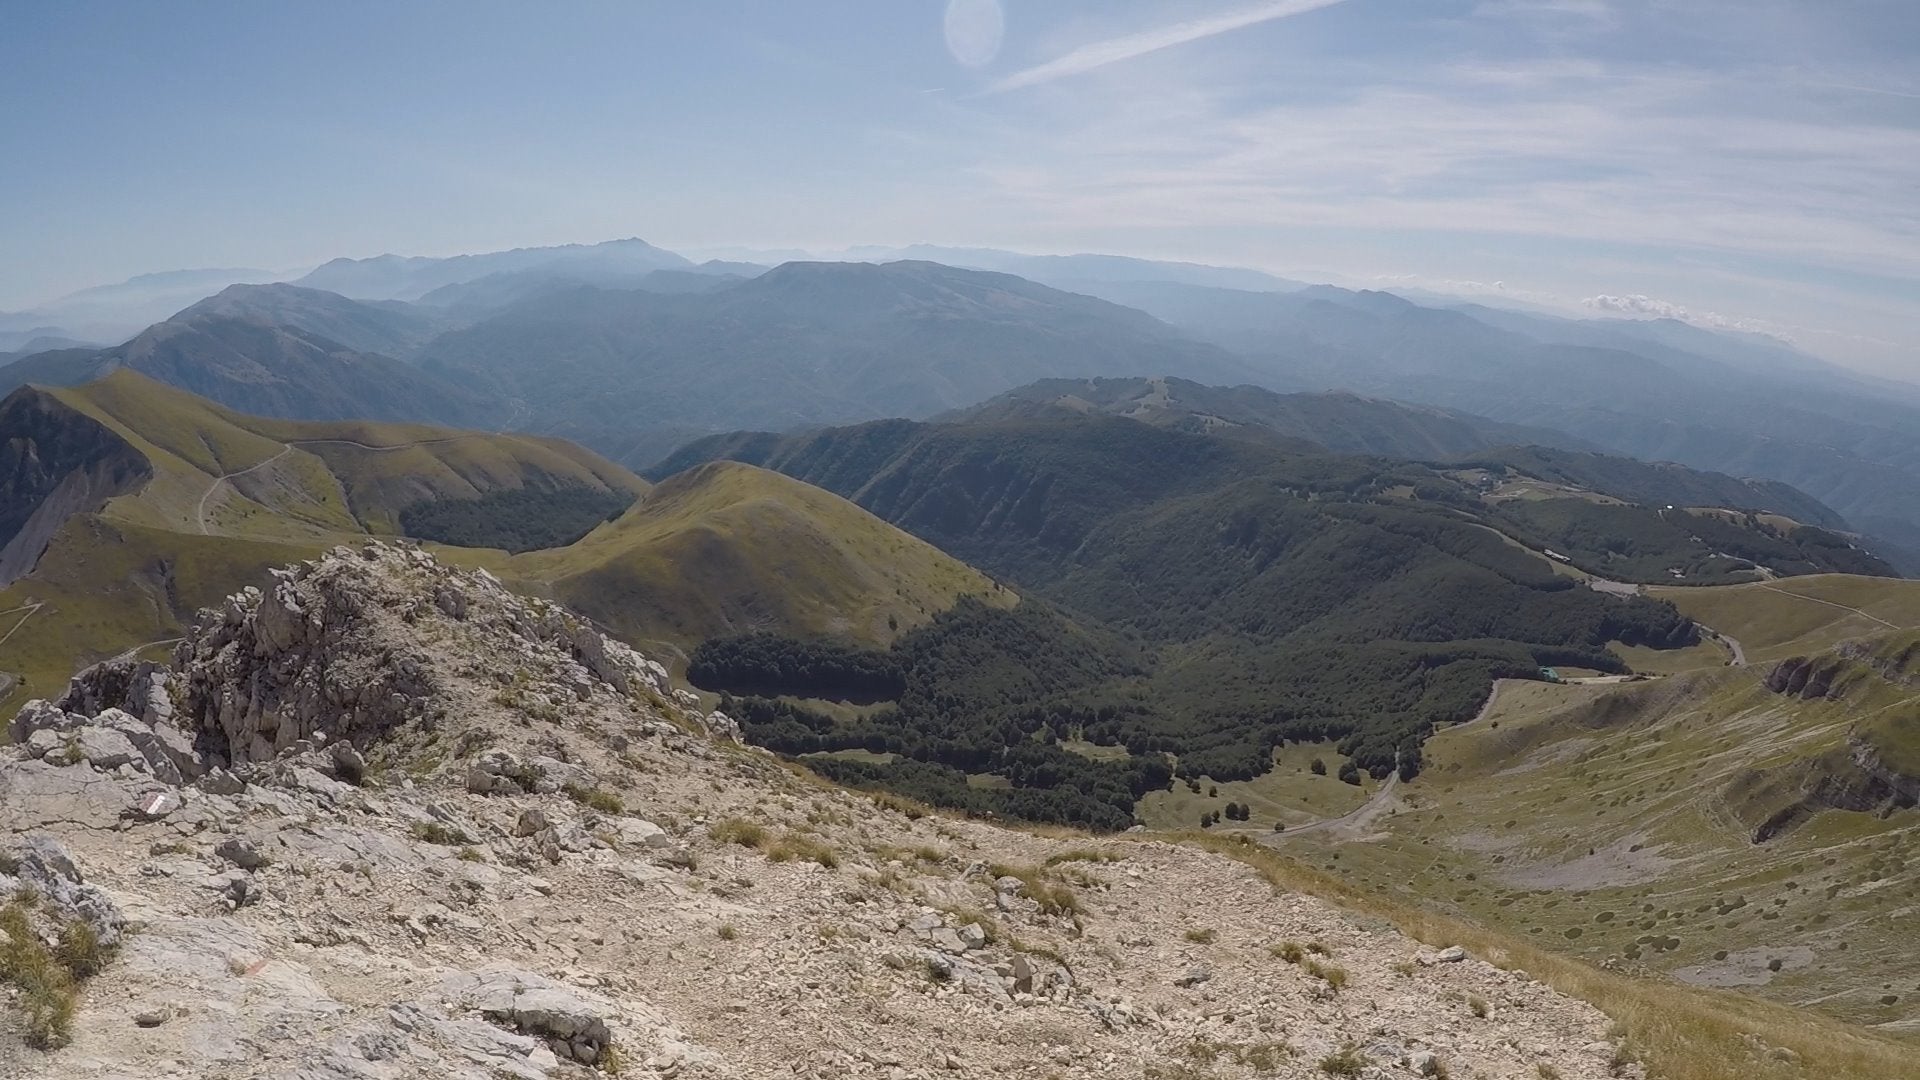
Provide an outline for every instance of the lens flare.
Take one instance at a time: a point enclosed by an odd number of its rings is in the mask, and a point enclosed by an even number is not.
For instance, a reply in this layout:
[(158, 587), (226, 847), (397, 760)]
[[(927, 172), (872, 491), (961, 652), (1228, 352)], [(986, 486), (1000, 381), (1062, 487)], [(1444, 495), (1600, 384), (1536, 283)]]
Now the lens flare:
[(1004, 27), (1003, 15), (998, 0), (949, 0), (944, 19), (945, 40), (952, 56), (962, 65), (975, 68), (984, 66), (994, 60), (1001, 44)]

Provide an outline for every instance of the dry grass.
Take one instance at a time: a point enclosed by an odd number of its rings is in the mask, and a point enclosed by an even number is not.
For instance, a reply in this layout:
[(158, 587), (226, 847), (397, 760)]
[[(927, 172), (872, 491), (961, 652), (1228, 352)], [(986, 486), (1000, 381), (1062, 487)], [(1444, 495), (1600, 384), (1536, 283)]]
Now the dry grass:
[(35, 1046), (49, 1049), (66, 1045), (70, 1041), (81, 982), (102, 970), (111, 957), (111, 952), (103, 947), (91, 926), (75, 919), (60, 928), (56, 945), (49, 949), (34, 928), (29, 898), (17, 897), (0, 910), (0, 982), (12, 984), (26, 1039)]
[(730, 817), (713, 823), (708, 830), (709, 837), (719, 843), (732, 844), (755, 849), (763, 848), (768, 841), (768, 834), (765, 828), (759, 824), (740, 817)]
[(1076, 892), (1070, 887), (1053, 879), (1054, 875), (1047, 867), (1019, 866), (995, 863), (988, 867), (988, 872), (993, 878), (1012, 877), (1021, 881), (1023, 895), (1037, 903), (1044, 914), (1077, 916), (1082, 913), (1083, 907)]
[(777, 840), (763, 845), (761, 849), (770, 862), (800, 861), (811, 862), (830, 869), (839, 866), (838, 855), (832, 847), (816, 837), (794, 832), (787, 832)]
[[(1405, 906), (1362, 891), (1241, 838), (1192, 832), (1177, 839), (1247, 864), (1277, 889), (1314, 895), (1345, 908), (1383, 918), (1414, 939), (1433, 945), (1458, 945), (1502, 968), (1522, 971), (1563, 994), (1589, 1002), (1614, 1020), (1627, 1051), (1661, 1080), (1912, 1080), (1920, 1048), (1911, 1042), (1876, 1035), (1821, 1016), (1736, 993), (1681, 986), (1604, 971), (1470, 923)], [(1767, 1047), (1788, 1049), (1797, 1060), (1783, 1062), (1769, 1053)]]
[(576, 803), (606, 814), (618, 815), (624, 812), (624, 803), (617, 795), (599, 787), (585, 787), (570, 783), (564, 789), (565, 794)]

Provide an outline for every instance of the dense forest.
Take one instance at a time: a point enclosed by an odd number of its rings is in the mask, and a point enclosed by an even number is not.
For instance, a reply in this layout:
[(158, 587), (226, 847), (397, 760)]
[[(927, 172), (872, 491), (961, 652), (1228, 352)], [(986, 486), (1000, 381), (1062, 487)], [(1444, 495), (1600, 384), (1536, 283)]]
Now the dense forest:
[[(775, 441), (753, 436), (724, 444), (767, 465), (831, 489), (1023, 589), (1026, 599), (1012, 611), (966, 602), (902, 637), (887, 654), (763, 637), (710, 642), (696, 651), (700, 685), (737, 694), (747, 737), (851, 784), (890, 787), (942, 805), (1105, 827), (1125, 825), (1133, 800), (1170, 776), (1246, 779), (1266, 772), (1282, 742), (1334, 740), (1356, 771), (1416, 776), (1433, 726), (1473, 717), (1497, 677), (1538, 677), (1542, 665), (1626, 671), (1611, 643), (1677, 648), (1698, 641), (1698, 630), (1669, 603), (1590, 591), (1485, 525), (1489, 508), (1473, 487), (1419, 464), (1354, 456), (1303, 454), (1101, 416), (965, 424), (880, 423)], [(848, 721), (773, 696), (878, 700), (888, 678), (900, 680), (892, 705)], [(1127, 750), (1125, 759), (1092, 761), (1062, 745), (1076, 739)]]
[(1726, 584), (1761, 579), (1755, 565), (1765, 566), (1780, 576), (1833, 572), (1879, 576), (1898, 576), (1893, 568), (1836, 533), (1810, 525), (1779, 527), (1750, 512), (1713, 512), (1601, 503), (1579, 498), (1503, 501), (1490, 512), (1502, 530), (1533, 546), (1553, 549), (1584, 571), (1619, 580), (1650, 583)]
[(706, 689), (779, 696), (788, 695), (866, 703), (899, 698), (906, 688), (900, 659), (889, 653), (826, 641), (803, 642), (769, 632), (708, 640), (691, 652), (686, 678), (696, 686)]
[(600, 523), (618, 516), (635, 501), (631, 493), (580, 487), (565, 487), (549, 490), (525, 488), (494, 491), (475, 498), (434, 500), (417, 503), (400, 511), (401, 529), (409, 537), (466, 547), (499, 548), (515, 553), (572, 544)]

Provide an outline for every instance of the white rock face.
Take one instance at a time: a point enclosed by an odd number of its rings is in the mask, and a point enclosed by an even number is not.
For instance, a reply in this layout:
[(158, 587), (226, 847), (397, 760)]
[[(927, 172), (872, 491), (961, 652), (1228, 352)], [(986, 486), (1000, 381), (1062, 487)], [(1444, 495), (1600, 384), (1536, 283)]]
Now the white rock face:
[[(690, 1079), (1047, 1075), (1076, 1079), (1180, 1074), (1197, 1042), (1222, 1049), (1209, 1075), (1315, 1077), (1319, 1059), (1351, 1044), (1365, 1049), (1375, 1075), (1531, 1076), (1541, 1064), (1569, 1080), (1610, 1078), (1606, 1019), (1590, 1007), (1475, 959), (1410, 966), (1420, 946), (1305, 896), (1276, 893), (1246, 865), (1143, 835), (1067, 842), (939, 816), (911, 819), (860, 795), (807, 782), (737, 740), (738, 727), (674, 693), (664, 669), (547, 603), (515, 597), (488, 575), (445, 567), (421, 553), (373, 544), (297, 567), (205, 614), (167, 665), (107, 664), (83, 673), (57, 702), (31, 702), (12, 722), (16, 745), (0, 751), (0, 833), (17, 877), (121, 947), (84, 993), (74, 1044), (53, 1053), (0, 1047), (0, 1073), (39, 1077), (291, 1076), (309, 1080), (409, 1080), (430, 1077), (584, 1080), (617, 1063), (625, 1075)], [(1284, 939), (1322, 941), (1349, 977), (1339, 994), (1265, 948)], [(1017, 876), (989, 877), (996, 863), (1074, 891), (1077, 915), (1043, 913)], [(1239, 1064), (1263, 1046), (1278, 1057), (1275, 1073)], [(1462, 1004), (1473, 995), (1495, 1006), (1478, 1018)]]

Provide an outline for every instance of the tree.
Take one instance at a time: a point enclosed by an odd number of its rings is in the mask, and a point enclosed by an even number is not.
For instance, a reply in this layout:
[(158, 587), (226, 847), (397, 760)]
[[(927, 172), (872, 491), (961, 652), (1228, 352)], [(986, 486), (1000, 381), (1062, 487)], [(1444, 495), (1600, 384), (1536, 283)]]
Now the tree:
[(1313, 774), (1323, 776), (1327, 774), (1327, 767), (1323, 759), (1319, 757), (1315, 757), (1311, 762), (1309, 768)]
[(1342, 764), (1337, 776), (1341, 781), (1358, 786), (1360, 782), (1360, 770), (1354, 762), (1350, 760)]

